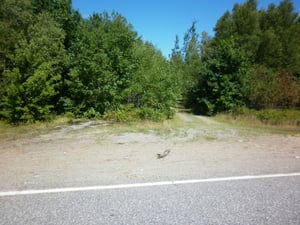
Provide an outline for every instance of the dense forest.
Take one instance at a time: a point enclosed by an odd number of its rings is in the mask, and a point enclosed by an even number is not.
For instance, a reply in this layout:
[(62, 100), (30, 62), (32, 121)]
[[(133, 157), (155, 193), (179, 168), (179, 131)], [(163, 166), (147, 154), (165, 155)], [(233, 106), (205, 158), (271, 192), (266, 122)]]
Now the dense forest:
[(240, 106), (257, 109), (270, 108), (295, 108), (300, 106), (300, 16), (294, 10), (292, 0), (283, 0), (278, 6), (271, 4), (267, 9), (257, 10), (257, 0), (249, 0), (242, 4), (235, 4), (231, 12), (225, 12), (215, 26), (215, 35), (211, 38), (205, 31), (200, 35), (196, 29), (195, 21), (183, 37), (182, 47), (178, 35), (169, 60), (149, 42), (143, 41), (130, 23), (119, 13), (96, 13), (87, 18), (83, 18), (78, 11), (73, 9), (71, 0), (1, 0), (0, 9), (0, 119), (10, 123), (31, 122), (50, 119), (57, 115), (64, 114), (73, 117), (93, 118), (98, 117), (121, 120), (139, 119), (152, 119), (157, 120), (172, 118), (179, 99), (196, 113), (210, 115), (220, 112), (237, 110)]

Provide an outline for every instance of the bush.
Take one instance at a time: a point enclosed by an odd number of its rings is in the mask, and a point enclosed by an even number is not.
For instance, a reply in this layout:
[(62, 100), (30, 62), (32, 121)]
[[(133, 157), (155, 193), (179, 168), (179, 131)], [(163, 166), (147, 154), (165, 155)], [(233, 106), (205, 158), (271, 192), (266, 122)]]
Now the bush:
[(295, 125), (300, 126), (300, 111), (298, 110), (283, 110), (271, 109), (268, 109), (264, 110), (256, 111), (256, 117), (262, 121), (262, 122), (273, 125), (284, 125), (282, 124), (291, 125)]
[(160, 121), (166, 119), (166, 115), (164, 115), (164, 113), (156, 109), (150, 108), (141, 108), (140, 115), (141, 118), (143, 119), (156, 121)]
[(293, 75), (288, 73), (284, 71), (274, 71), (261, 66), (257, 66), (259, 67), (254, 68), (254, 72), (247, 82), (247, 87), (246, 85), (248, 101), (248, 106), (256, 109), (273, 108), (293, 108), (297, 106), (300, 102), (300, 83)]
[(89, 119), (96, 118), (100, 117), (100, 113), (96, 111), (92, 106), (91, 108), (90, 108), (86, 111), (84, 112), (82, 116), (83, 116), (83, 118)]
[(173, 117), (175, 112), (176, 111), (171, 109), (169, 110), (165, 110), (165, 111), (152, 108), (146, 107), (137, 108), (130, 104), (126, 105), (121, 105), (118, 109), (105, 112), (103, 116), (103, 119), (108, 120), (120, 122), (129, 122), (143, 120), (161, 121), (165, 119), (169, 119)]
[(103, 118), (103, 119), (108, 120), (119, 122), (127, 122), (136, 121), (140, 119), (140, 111), (138, 108), (134, 108), (133, 106), (129, 104), (130, 105), (121, 105), (118, 109), (114, 110), (110, 110), (104, 113)]

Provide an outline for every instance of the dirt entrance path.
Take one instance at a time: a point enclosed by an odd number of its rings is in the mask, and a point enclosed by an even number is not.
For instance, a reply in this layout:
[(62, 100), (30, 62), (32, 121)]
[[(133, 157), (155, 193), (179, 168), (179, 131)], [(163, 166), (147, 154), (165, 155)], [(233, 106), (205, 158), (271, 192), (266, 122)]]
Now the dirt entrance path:
[[(214, 177), (293, 172), (300, 172), (300, 135), (261, 134), (254, 131), (244, 133), (239, 129), (226, 125), (205, 117), (197, 117), (187, 114), (179, 114), (180, 126), (158, 129), (149, 129), (142, 131), (129, 129), (117, 130), (104, 123), (97, 123), (87, 122), (78, 125), (59, 127), (46, 133), (27, 138), (0, 142), (0, 191), (15, 190), (49, 188), (128, 183), (185, 179), (196, 179)], [(170, 150), (170, 154), (163, 158), (158, 159), (156, 155), (162, 153), (166, 150)]]

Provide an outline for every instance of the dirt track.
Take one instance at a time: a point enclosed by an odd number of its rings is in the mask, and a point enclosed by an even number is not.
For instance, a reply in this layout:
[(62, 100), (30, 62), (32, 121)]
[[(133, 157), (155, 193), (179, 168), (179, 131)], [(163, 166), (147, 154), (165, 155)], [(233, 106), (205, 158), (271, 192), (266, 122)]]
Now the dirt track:
[[(179, 118), (184, 125), (176, 129), (171, 128), (164, 132), (154, 131), (117, 131), (104, 124), (94, 124), (89, 122), (71, 126), (58, 127), (48, 132), (32, 137), (0, 142), (0, 190), (10, 190), (29, 189), (111, 184), (157, 181), (179, 179), (193, 179), (228, 176), (274, 173), (295, 172), (300, 172), (300, 135), (260, 134), (253, 131), (247, 133), (235, 128), (225, 126), (205, 117), (196, 117), (186, 114), (179, 114)], [(167, 149), (171, 149), (170, 155), (159, 160), (156, 155)]]

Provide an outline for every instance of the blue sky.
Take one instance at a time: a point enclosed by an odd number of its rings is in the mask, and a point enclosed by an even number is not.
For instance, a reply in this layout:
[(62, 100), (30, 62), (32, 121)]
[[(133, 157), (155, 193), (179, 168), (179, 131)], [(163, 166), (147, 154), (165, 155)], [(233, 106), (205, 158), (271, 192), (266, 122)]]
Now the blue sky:
[[(175, 36), (179, 35), (181, 42), (184, 34), (191, 25), (193, 21), (197, 21), (197, 27), (198, 33), (205, 31), (212, 35), (213, 35), (213, 29), (217, 21), (223, 14), (227, 10), (231, 10), (235, 3), (242, 3), (246, 0), (73, 0), (73, 8), (78, 9), (83, 17), (87, 17), (94, 12), (100, 13), (104, 11), (111, 12), (114, 10), (122, 14), (134, 28), (143, 39), (152, 42), (166, 57), (170, 54), (175, 42)], [(271, 3), (279, 4), (280, 0), (258, 0), (258, 9), (265, 8)], [(300, 0), (293, 0), (296, 12), (300, 12)]]

